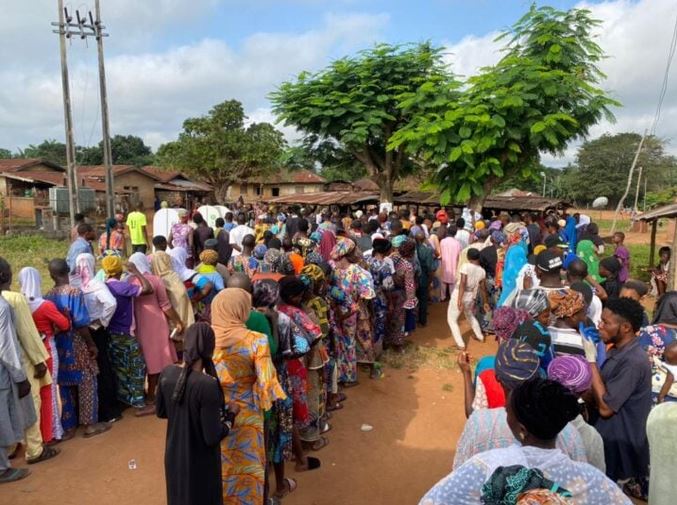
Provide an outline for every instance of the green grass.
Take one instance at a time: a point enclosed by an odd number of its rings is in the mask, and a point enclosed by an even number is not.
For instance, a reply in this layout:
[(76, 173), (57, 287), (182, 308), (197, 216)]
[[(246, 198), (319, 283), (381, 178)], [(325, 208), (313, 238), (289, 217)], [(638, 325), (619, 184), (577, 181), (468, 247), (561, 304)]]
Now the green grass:
[(457, 368), (457, 352), (450, 347), (440, 348), (410, 343), (404, 348), (404, 352), (395, 352), (391, 350), (385, 350), (380, 359), (382, 363), (392, 368), (397, 369), (407, 368), (410, 372), (414, 372), (424, 365), (437, 369), (448, 370), (453, 370)]
[(9, 262), (12, 268), (13, 276), (13, 289), (18, 290), (18, 273), (23, 267), (30, 266), (37, 268), (40, 272), (43, 280), (43, 290), (47, 291), (51, 284), (47, 268), (48, 262), (55, 258), (65, 258), (70, 244), (65, 240), (50, 239), (40, 235), (20, 235), (8, 237), (0, 237), (0, 256)]

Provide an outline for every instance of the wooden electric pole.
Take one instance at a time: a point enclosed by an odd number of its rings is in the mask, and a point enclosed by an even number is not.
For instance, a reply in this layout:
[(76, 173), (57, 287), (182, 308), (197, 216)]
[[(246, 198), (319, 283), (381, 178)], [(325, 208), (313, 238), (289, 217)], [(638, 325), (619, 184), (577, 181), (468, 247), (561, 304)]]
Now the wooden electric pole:
[(95, 0), (95, 20), (90, 10), (86, 16), (81, 16), (79, 10), (76, 10), (76, 21), (69, 15), (67, 9), (63, 9), (63, 0), (58, 0), (59, 12), (59, 23), (52, 23), (60, 28), (54, 32), (60, 34), (62, 71), (62, 78), (64, 90), (64, 101), (67, 138), (66, 137), (69, 172), (69, 193), (71, 197), (71, 222), (74, 222), (74, 209), (79, 212), (79, 200), (77, 196), (77, 179), (75, 165), (75, 145), (73, 139), (73, 127), (70, 103), (67, 62), (66, 45), (65, 39), (77, 36), (84, 41), (89, 37), (94, 37), (97, 41), (102, 126), (102, 141), (106, 186), (106, 205), (107, 217), (114, 217), (114, 186), (110, 134), (103, 45), (103, 38), (109, 35), (103, 32), (105, 27), (101, 21), (100, 4), (99, 0)]
[(69, 198), (69, 210), (71, 227), (75, 225), (75, 213), (79, 211), (79, 201), (77, 191), (77, 179), (75, 163), (75, 150), (73, 136), (73, 129), (67, 60), (66, 38), (68, 33), (67, 27), (71, 20), (64, 11), (63, 0), (58, 0), (58, 6), (59, 22), (51, 24), (58, 26), (58, 30), (53, 31), (59, 34), (62, 84), (63, 96), (66, 145), (67, 173), (67, 178)]
[(638, 201), (640, 189), (640, 185), (642, 177), (643, 167), (641, 164), (638, 171), (638, 176), (636, 188), (636, 192), (634, 202), (633, 210), (635, 216), (638, 212)]
[(628, 179), (626, 188), (624, 193), (618, 203), (615, 211), (610, 234), (613, 235), (615, 231), (617, 222), (618, 215), (623, 205), (625, 200), (629, 193), (631, 187), (633, 174), (639, 158), (645, 139), (647, 135), (646, 129), (640, 141), (631, 166), (628, 175)]
[[(106, 203), (107, 217), (112, 218), (115, 214), (115, 206), (114, 201), (115, 197), (113, 181), (112, 158), (111, 142), (109, 128), (109, 122), (106, 81), (104, 61), (103, 38), (108, 35), (102, 32), (105, 27), (101, 22), (100, 0), (95, 0), (95, 12), (96, 18), (93, 24), (96, 32), (96, 36), (98, 52), (98, 59), (100, 90), (103, 148), (103, 158), (105, 169), (106, 195)], [(91, 19), (91, 11), (89, 14)]]

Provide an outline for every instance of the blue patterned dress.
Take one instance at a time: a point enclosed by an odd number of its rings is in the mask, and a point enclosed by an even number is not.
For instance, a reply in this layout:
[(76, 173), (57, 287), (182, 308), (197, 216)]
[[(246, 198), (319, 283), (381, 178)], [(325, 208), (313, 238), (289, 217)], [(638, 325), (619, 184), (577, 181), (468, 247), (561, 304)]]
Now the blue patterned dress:
[(377, 357), (381, 354), (387, 331), (388, 293), (393, 289), (394, 283), (393, 279), (394, 271), (394, 266), (392, 260), (388, 257), (381, 259), (372, 256), (367, 259), (368, 266), (373, 279), (375, 295), (373, 302), (374, 345)]

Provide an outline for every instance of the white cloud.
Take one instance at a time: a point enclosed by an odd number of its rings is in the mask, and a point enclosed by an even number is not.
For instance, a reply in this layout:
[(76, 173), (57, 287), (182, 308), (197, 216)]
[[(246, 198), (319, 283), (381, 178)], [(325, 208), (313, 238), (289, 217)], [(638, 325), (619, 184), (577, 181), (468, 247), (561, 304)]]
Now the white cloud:
[[(609, 57), (600, 63), (601, 69), (607, 76), (601, 86), (624, 106), (613, 111), (617, 120), (614, 124), (603, 121), (591, 129), (590, 137), (595, 137), (607, 132), (612, 133), (627, 131), (641, 132), (651, 127), (665, 68), (669, 43), (677, 14), (677, 2), (673, 0), (642, 0), (638, 1), (618, 0), (596, 4), (583, 2), (578, 6), (590, 9), (594, 17), (602, 21), (597, 42)], [(469, 36), (454, 44), (447, 45), (449, 52), (455, 54), (447, 59), (455, 72), (466, 76), (474, 74), (481, 66), (493, 64), (500, 59), (499, 46), (493, 41), (497, 33), (491, 33), (481, 37)], [(673, 66), (669, 84), (656, 134), (672, 142), (668, 147), (670, 152), (677, 153), (677, 62)], [(544, 162), (553, 166), (563, 166), (574, 159), (576, 144), (569, 147), (562, 159), (544, 155)]]
[[(139, 134), (154, 147), (175, 137), (186, 117), (205, 114), (211, 106), (223, 100), (234, 98), (242, 101), (252, 120), (273, 119), (266, 97), (278, 84), (302, 71), (321, 68), (336, 51), (346, 53), (374, 42), (388, 21), (388, 15), (333, 15), (329, 14), (318, 29), (298, 34), (284, 33), (257, 33), (244, 40), (237, 51), (221, 40), (205, 39), (161, 52), (133, 51), (107, 58), (106, 65), (112, 133)], [(63, 116), (60, 75), (53, 69), (42, 68), (37, 61), (19, 68), (0, 69), (0, 114), (4, 119), (0, 127), (0, 145), (14, 149), (29, 142), (38, 142), (46, 137), (63, 138)], [(94, 49), (74, 48), (70, 52), (72, 64), (71, 87), (77, 143), (97, 142), (100, 137), (98, 109), (98, 82)], [(290, 139), (296, 137), (293, 131), (285, 129)]]

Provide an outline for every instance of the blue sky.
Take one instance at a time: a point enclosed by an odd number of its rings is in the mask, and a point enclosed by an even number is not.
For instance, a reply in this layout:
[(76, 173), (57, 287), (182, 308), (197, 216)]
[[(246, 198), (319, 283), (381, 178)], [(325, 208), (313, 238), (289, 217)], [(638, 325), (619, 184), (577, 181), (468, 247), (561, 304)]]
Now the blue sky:
[[(472, 75), (479, 67), (497, 62), (499, 46), (493, 42), (497, 33), (517, 20), (532, 4), (525, 0), (276, 0), (101, 0), (103, 17), (111, 36), (105, 41), (112, 133), (139, 135), (154, 148), (175, 138), (185, 117), (205, 114), (213, 104), (233, 97), (243, 102), (251, 121), (275, 121), (266, 97), (277, 85), (304, 70), (319, 70), (331, 60), (383, 41), (394, 43), (428, 40), (445, 47), (452, 70), (460, 75)], [(57, 37), (49, 25), (56, 17), (55, 0), (32, 0), (9, 2), (0, 18), (0, 32), (6, 42), (0, 48), (0, 146), (14, 150), (47, 138), (64, 139)], [(640, 131), (651, 125), (677, 10), (677, 0), (633, 0), (577, 1), (553, 0), (547, 4), (564, 10), (576, 6), (589, 7), (602, 22), (598, 42), (610, 57), (601, 64), (608, 77), (601, 85), (625, 105), (616, 112), (616, 124), (602, 123), (593, 129), (592, 137), (607, 132)], [(76, 143), (90, 145), (100, 140), (100, 127), (95, 46), (75, 39), (69, 47)], [(672, 76), (657, 134), (672, 141), (670, 150), (677, 153), (677, 76)], [(562, 159), (545, 158), (547, 164), (560, 166), (574, 159), (575, 142)], [(74, 9), (93, 7), (93, 0), (65, 1)], [(290, 128), (282, 128), (292, 142), (299, 134)]]

